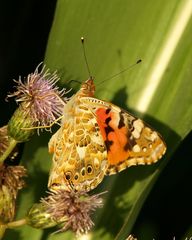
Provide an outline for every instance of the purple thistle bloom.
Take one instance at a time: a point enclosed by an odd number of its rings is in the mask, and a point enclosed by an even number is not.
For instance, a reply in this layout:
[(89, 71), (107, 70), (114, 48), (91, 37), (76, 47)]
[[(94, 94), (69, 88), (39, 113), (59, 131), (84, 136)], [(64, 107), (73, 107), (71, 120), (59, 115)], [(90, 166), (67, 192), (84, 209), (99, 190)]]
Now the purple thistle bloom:
[(28, 75), (25, 82), (23, 83), (20, 78), (16, 81), (18, 85), (17, 87), (17, 91), (13, 93), (8, 95), (8, 97), (16, 97), (16, 102), (21, 103), (21, 107), (22, 107), (24, 111), (28, 113), (33, 121), (33, 125), (38, 126), (48, 126), (62, 115), (63, 111), (63, 108), (67, 101), (67, 98), (63, 98), (63, 95), (66, 93), (65, 90), (59, 91), (57, 86), (55, 85), (59, 78), (55, 71), (52, 75), (49, 71), (49, 69), (45, 70), (45, 65), (39, 73), (39, 65), (34, 72)]
[[(103, 200), (99, 197), (103, 193), (90, 196), (84, 192), (67, 191), (63, 190), (58, 190), (56, 191), (52, 191), (48, 197), (40, 199), (41, 201), (46, 207), (48, 212), (56, 222), (60, 223), (64, 226), (56, 232), (62, 232), (70, 229), (78, 235), (84, 234), (88, 232), (94, 225), (94, 223), (91, 218), (91, 214), (99, 207), (100, 209), (103, 205)], [(63, 218), (65, 221), (62, 223)]]

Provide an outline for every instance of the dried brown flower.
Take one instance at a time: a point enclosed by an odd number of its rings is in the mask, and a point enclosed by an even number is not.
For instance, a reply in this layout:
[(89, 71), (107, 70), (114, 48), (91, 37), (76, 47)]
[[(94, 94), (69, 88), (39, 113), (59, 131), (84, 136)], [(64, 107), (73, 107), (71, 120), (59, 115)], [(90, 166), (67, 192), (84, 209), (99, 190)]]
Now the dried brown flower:
[(26, 169), (22, 166), (8, 166), (4, 164), (0, 166), (0, 221), (4, 222), (5, 223), (13, 220), (15, 213), (15, 203), (18, 191), (19, 190), (24, 187), (24, 181), (22, 177), (26, 176)]
[(0, 156), (4, 153), (8, 146), (8, 139), (7, 130), (7, 126), (4, 126), (0, 128)]

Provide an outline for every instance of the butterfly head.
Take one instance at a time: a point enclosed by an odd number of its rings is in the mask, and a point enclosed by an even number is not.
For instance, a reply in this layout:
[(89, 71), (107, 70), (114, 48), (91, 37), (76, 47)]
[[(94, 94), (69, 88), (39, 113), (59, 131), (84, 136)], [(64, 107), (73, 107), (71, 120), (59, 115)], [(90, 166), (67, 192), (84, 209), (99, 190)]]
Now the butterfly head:
[(95, 92), (95, 86), (93, 80), (93, 79), (91, 76), (89, 79), (84, 82), (83, 83), (80, 90), (81, 91), (81, 95), (84, 96), (89, 97), (93, 97)]

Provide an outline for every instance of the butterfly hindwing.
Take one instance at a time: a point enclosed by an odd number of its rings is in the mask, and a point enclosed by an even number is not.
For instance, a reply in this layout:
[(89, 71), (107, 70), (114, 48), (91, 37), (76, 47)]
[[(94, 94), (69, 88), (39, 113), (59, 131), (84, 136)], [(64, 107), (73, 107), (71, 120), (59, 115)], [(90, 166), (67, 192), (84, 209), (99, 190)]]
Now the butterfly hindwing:
[(83, 106), (79, 103), (76, 107), (76, 113), (72, 119), (64, 119), (61, 128), (52, 137), (49, 143), (49, 151), (54, 153), (53, 156), (53, 163), (52, 168), (50, 172), (49, 182), (48, 186), (52, 189), (56, 189), (60, 188), (70, 190), (68, 189), (83, 190), (88, 191), (94, 188), (102, 181), (103, 177), (108, 165), (107, 158), (107, 153), (105, 145), (103, 143), (103, 138), (100, 132), (97, 122), (93, 113), (87, 108)]

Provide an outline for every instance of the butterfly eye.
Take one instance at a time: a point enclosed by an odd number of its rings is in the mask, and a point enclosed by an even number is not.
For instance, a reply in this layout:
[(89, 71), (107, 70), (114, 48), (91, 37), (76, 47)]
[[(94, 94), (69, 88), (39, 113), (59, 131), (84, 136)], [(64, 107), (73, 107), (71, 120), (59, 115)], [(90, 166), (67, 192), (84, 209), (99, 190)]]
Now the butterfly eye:
[(71, 172), (66, 172), (65, 175), (66, 180), (68, 180), (68, 182), (71, 178), (71, 174), (72, 176)]
[(87, 169), (88, 174), (91, 174), (93, 169), (92, 170), (92, 166), (90, 164), (89, 166), (88, 164)]

